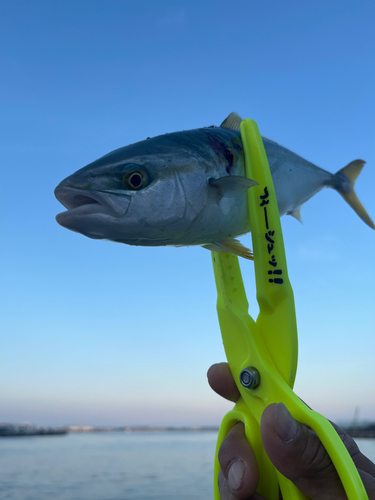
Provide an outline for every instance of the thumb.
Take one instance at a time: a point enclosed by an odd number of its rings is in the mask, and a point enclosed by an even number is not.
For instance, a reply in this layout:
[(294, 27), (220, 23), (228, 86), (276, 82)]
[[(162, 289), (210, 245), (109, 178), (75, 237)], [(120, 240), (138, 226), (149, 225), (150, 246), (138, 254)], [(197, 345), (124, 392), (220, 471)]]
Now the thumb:
[(313, 500), (335, 500), (348, 499), (335, 468), (327, 452), (315, 432), (295, 421), (283, 403), (269, 405), (263, 413), (261, 421), (261, 432), (264, 448), (271, 461), (278, 471), (293, 482), (302, 492)]

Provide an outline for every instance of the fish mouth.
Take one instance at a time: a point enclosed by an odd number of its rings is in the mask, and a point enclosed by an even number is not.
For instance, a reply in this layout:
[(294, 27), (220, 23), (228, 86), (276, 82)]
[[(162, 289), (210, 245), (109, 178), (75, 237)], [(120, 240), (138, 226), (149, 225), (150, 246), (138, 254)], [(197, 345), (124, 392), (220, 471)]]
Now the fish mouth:
[(57, 223), (66, 227), (69, 226), (69, 222), (74, 218), (76, 219), (86, 216), (103, 214), (112, 217), (117, 217), (125, 215), (130, 205), (131, 197), (124, 195), (120, 196), (116, 194), (97, 190), (86, 190), (77, 188), (62, 186), (58, 186), (55, 190), (55, 197), (68, 211), (60, 213), (56, 216)]
[(55, 196), (60, 203), (68, 210), (73, 210), (80, 207), (87, 205), (97, 204), (102, 205), (100, 198), (99, 198), (89, 191), (86, 191), (74, 188), (69, 188), (57, 187), (55, 190)]

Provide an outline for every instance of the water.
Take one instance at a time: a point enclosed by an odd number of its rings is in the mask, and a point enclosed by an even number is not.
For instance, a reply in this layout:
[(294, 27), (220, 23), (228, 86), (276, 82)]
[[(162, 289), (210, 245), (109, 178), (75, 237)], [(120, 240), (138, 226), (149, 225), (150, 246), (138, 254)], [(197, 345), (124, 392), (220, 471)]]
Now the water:
[[(174, 500), (209, 500), (213, 498), (213, 460), (216, 441), (216, 432), (185, 433), (181, 432), (159, 432), (157, 433), (104, 433), (72, 434), (65, 436), (55, 436), (20, 438), (4, 438), (0, 440), (0, 499), (5, 500)], [(375, 463), (375, 440), (358, 438), (357, 442), (362, 452)]]
[(210, 500), (213, 496), (213, 461), (217, 436), (215, 432), (197, 432), (191, 433), (175, 432), (139, 433), (95, 433), (23, 438), (3, 438), (0, 442), (0, 498), (6, 500), (173, 500)]

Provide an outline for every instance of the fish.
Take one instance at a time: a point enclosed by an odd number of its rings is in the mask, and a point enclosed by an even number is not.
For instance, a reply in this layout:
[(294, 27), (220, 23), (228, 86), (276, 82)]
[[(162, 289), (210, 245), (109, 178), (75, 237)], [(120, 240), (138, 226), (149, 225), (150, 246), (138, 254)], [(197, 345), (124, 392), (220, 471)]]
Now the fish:
[[(114, 150), (84, 167), (63, 180), (55, 189), (55, 197), (67, 210), (57, 215), (56, 220), (61, 226), (93, 239), (103, 239), (130, 245), (147, 246), (198, 246), (218, 252), (230, 252), (247, 259), (254, 259), (251, 250), (241, 244), (237, 238), (251, 231), (247, 205), (247, 190), (258, 183), (246, 177), (244, 155), (240, 131), (241, 117), (236, 113), (231, 113), (220, 125), (170, 133), (151, 138)], [(375, 225), (359, 200), (354, 190), (354, 184), (365, 163), (362, 159), (355, 160), (334, 174), (322, 169), (274, 141), (262, 137), (274, 185), (280, 216), (291, 215), (301, 222), (300, 207), (323, 188), (331, 188), (337, 191), (369, 227), (375, 230)]]

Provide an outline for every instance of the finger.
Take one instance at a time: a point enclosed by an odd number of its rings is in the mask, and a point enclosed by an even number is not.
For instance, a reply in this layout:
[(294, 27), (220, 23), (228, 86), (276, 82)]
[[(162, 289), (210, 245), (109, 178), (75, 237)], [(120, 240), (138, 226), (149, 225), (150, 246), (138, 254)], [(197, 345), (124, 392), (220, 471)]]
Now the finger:
[(213, 390), (221, 396), (231, 401), (236, 402), (240, 396), (238, 389), (233, 379), (228, 363), (218, 363), (211, 366), (208, 371), (207, 374), (209, 384)]
[(219, 478), (219, 487), (223, 492), (222, 500), (232, 499), (231, 495), (236, 499), (247, 499), (254, 494), (259, 482), (259, 472), (254, 452), (247, 440), (245, 434), (244, 426), (242, 422), (238, 422), (231, 430), (221, 445), (219, 450), (218, 457), (222, 474)]
[(222, 471), (219, 472), (218, 480), (218, 484), (220, 496), (220, 500), (236, 500), (239, 498), (234, 496), (229, 487), (227, 480), (226, 480)]
[(343, 430), (333, 422), (330, 422), (340, 437), (353, 460), (357, 468), (363, 471), (368, 473), (370, 476), (375, 477), (375, 464), (371, 461), (364, 455), (360, 451), (356, 443), (351, 436), (350, 436)]
[[(218, 480), (220, 496), (220, 500), (238, 500), (238, 497), (234, 496), (230, 490), (222, 472), (223, 471), (220, 471)], [(252, 496), (247, 499), (248, 500), (267, 500), (263, 496), (258, 493), (255, 492)]]
[(375, 478), (371, 475), (366, 472), (359, 470), (359, 473), (361, 477), (362, 481), (367, 493), (369, 500), (374, 500), (375, 498)]
[(261, 432), (263, 444), (266, 452), (275, 467), (285, 476), (289, 479), (304, 493), (313, 500), (341, 500), (347, 499), (344, 489), (334, 466), (324, 447), (316, 434), (305, 426), (296, 422), (283, 403), (269, 405), (263, 413), (261, 421)]

